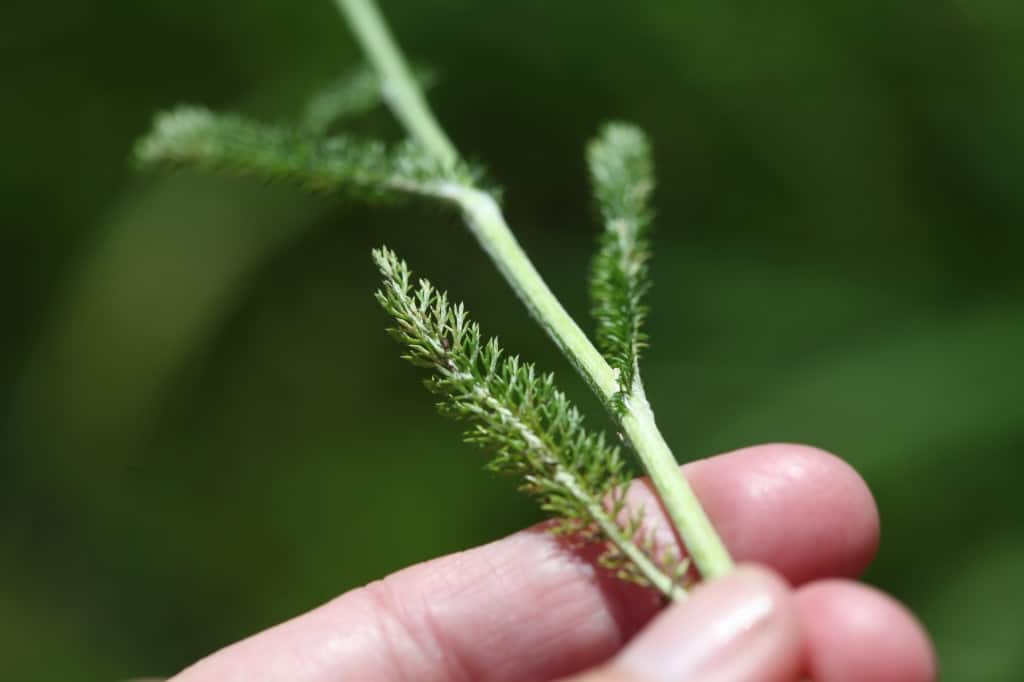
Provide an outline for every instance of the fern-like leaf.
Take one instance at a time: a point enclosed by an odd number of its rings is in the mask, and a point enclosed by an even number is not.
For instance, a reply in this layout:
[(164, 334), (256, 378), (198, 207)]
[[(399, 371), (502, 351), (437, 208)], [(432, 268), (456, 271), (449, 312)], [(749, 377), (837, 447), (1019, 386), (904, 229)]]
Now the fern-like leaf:
[(471, 322), (463, 304), (453, 304), (426, 279), (414, 285), (409, 267), (390, 250), (380, 249), (372, 254), (385, 282), (375, 296), (396, 323), (388, 332), (405, 347), (404, 359), (433, 371), (425, 385), (442, 399), (438, 406), (444, 416), (471, 422), (464, 439), (494, 454), (488, 468), (519, 478), (522, 490), (538, 498), (542, 508), (559, 519), (554, 530), (586, 541), (607, 543), (599, 562), (623, 579), (655, 587), (672, 599), (683, 595), (687, 565), (672, 546), (659, 549), (643, 521), (642, 510), (627, 512), (623, 494), (628, 477), (625, 463), (618, 449), (584, 428), (582, 415), (555, 386), (552, 374), (539, 374), (532, 365), (504, 355), (496, 339), (484, 341), (477, 323)]
[(648, 310), (644, 300), (649, 284), (647, 264), (650, 256), (648, 235), (652, 219), (649, 199), (654, 187), (654, 171), (648, 140), (640, 129), (629, 124), (613, 123), (605, 126), (597, 138), (588, 145), (587, 157), (594, 194), (604, 223), (604, 230), (599, 239), (599, 249), (591, 264), (591, 287), (592, 309), (597, 324), (596, 343), (611, 366), (618, 372), (620, 397), (628, 396), (635, 380), (640, 354), (648, 342), (642, 325)]
[(346, 192), (359, 198), (383, 199), (417, 195), (446, 199), (445, 187), (451, 183), (472, 186), (478, 181), (479, 171), (463, 164), (446, 168), (411, 140), (392, 147), (381, 142), (344, 136), (320, 137), (307, 131), (260, 123), (239, 115), (217, 114), (201, 107), (183, 106), (157, 115), (152, 131), (137, 144), (134, 156), (140, 165), (189, 166), (292, 183), (314, 192)]

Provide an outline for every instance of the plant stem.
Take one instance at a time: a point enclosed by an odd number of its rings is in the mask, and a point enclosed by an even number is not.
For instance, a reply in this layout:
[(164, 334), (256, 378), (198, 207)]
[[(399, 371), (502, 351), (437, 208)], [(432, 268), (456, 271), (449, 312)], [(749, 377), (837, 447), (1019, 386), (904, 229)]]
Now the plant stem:
[(686, 545), (693, 561), (706, 578), (726, 573), (733, 566), (729, 555), (688, 483), (679, 470), (678, 464), (657, 427), (639, 375), (635, 378), (632, 393), (627, 398), (627, 410), (621, 411), (616, 404), (619, 386), (615, 373), (547, 286), (513, 235), (493, 198), (487, 192), (452, 184), (446, 187), (446, 193), (460, 206), (473, 233), (531, 313), (602, 401), (609, 413), (616, 417), (651, 479), (670, 519)]
[(510, 230), (498, 205), (488, 192), (449, 182), (441, 192), (462, 208), (465, 219), (474, 235), (534, 318), (548, 334), (594, 392), (609, 409), (613, 409), (612, 398), (618, 389), (615, 373), (550, 290)]
[(338, 6), (347, 19), (356, 37), (381, 80), (382, 94), (392, 110), (411, 134), (432, 154), (446, 166), (452, 166), (458, 159), (458, 153), (430, 110), (398, 46), (392, 37), (375, 3), (371, 1), (357, 0), (335, 0)]
[[(541, 325), (618, 422), (650, 477), (672, 524), (685, 544), (695, 564), (705, 578), (717, 577), (731, 569), (732, 561), (659, 431), (639, 379), (627, 401), (627, 409), (620, 414), (616, 398), (619, 387), (616, 374), (550, 290), (511, 232), (498, 205), (490, 194), (461, 184), (449, 183), (443, 186), (442, 193), (461, 208), (470, 229), (537, 322)], [(459, 158), (457, 152), (430, 110), (386, 26), (373, 0), (335, 0), (378, 73), (386, 98), (394, 112), (411, 134), (444, 164), (451, 165)]]
[[(691, 558), (704, 577), (717, 577), (731, 570), (734, 563), (692, 489), (680, 471), (677, 462), (656, 425), (653, 412), (647, 399), (639, 373), (635, 374), (631, 393), (626, 400), (627, 409), (621, 412), (620, 422), (655, 486), (664, 508), (688, 550)], [(666, 485), (658, 485), (661, 480)]]

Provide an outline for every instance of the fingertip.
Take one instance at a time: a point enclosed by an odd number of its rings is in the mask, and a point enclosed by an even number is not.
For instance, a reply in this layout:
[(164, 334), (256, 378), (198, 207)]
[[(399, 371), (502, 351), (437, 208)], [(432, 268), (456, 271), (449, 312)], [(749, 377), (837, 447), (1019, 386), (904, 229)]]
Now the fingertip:
[(797, 591), (796, 600), (804, 630), (805, 652), (807, 672), (813, 679), (831, 682), (933, 682), (937, 675), (937, 664), (934, 649), (922, 625), (907, 608), (891, 597), (869, 586), (842, 580), (829, 580), (815, 583)]
[[(738, 560), (769, 564), (795, 585), (823, 576), (855, 576), (860, 574), (876, 555), (879, 536), (879, 515), (874, 499), (864, 479), (847, 463), (835, 455), (815, 447), (793, 444), (769, 444), (742, 449), (687, 465), (685, 471), (715, 524)], [(721, 486), (721, 480), (728, 480), (731, 485)]]
[(661, 681), (688, 679), (711, 679), (734, 682), (781, 682), (793, 679), (801, 663), (801, 637), (798, 613), (791, 590), (782, 578), (767, 569), (753, 566), (742, 566), (722, 577), (699, 585), (685, 602), (675, 604), (657, 617), (654, 622), (626, 647), (609, 669), (621, 674), (623, 679)]

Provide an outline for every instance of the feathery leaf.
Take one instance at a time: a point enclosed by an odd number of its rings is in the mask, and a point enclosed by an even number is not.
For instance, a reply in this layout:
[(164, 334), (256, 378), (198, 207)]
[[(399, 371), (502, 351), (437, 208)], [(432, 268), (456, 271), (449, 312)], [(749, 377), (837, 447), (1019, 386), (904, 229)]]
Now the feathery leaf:
[(639, 128), (622, 122), (605, 125), (598, 137), (588, 145), (587, 156), (594, 194), (604, 223), (604, 230), (599, 239), (599, 249), (592, 262), (590, 284), (593, 314), (597, 323), (596, 343), (611, 366), (619, 372), (620, 397), (625, 397), (632, 389), (641, 350), (647, 346), (647, 337), (641, 328), (648, 310), (643, 300), (649, 287), (647, 263), (650, 256), (648, 235), (652, 218), (648, 202), (654, 187), (654, 172), (648, 140)]
[(414, 285), (409, 267), (386, 247), (372, 253), (385, 282), (375, 297), (396, 322), (388, 331), (405, 349), (404, 359), (434, 372), (425, 383), (430, 391), (440, 396), (439, 411), (447, 417), (471, 422), (464, 439), (494, 454), (488, 468), (520, 478), (520, 489), (538, 498), (542, 508), (559, 519), (554, 530), (586, 541), (607, 543), (599, 562), (623, 579), (655, 587), (671, 598), (682, 597), (688, 563), (680, 558), (674, 546), (658, 548), (649, 529), (644, 526), (642, 510), (631, 512), (625, 509), (624, 490), (629, 477), (620, 450), (584, 428), (582, 415), (554, 385), (553, 375), (538, 373), (532, 364), (504, 355), (496, 339), (484, 340), (477, 324), (471, 321), (463, 305), (453, 303), (424, 278)]
[(238, 115), (216, 114), (202, 107), (183, 106), (157, 115), (152, 131), (137, 144), (134, 157), (142, 165), (192, 166), (292, 183), (314, 192), (344, 191), (359, 198), (382, 199), (413, 195), (447, 198), (444, 189), (447, 184), (474, 185), (480, 174), (475, 168), (460, 164), (453, 168), (444, 167), (412, 141), (392, 147), (375, 140), (361, 140), (345, 136), (319, 137), (306, 131), (260, 123)]

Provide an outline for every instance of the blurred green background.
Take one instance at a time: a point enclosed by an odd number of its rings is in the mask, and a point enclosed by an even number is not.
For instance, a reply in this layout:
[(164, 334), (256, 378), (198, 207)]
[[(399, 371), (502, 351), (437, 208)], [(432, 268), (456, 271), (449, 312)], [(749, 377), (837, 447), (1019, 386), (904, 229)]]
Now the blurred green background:
[[(173, 672), (201, 655), (401, 566), (496, 538), (538, 518), (530, 502), (481, 471), (481, 455), (459, 444), (458, 428), (437, 418), (413, 368), (400, 361), (371, 293), (377, 284), (368, 249), (385, 241), (470, 306), (486, 330), (548, 370), (604, 424), (595, 404), (451, 214), (417, 207), (372, 209), (305, 197), (286, 188), (193, 175), (136, 176), (125, 159), (157, 109), (188, 101), (274, 120), (296, 117), (308, 94), (357, 61), (355, 47), (330, 2), (105, 1), (9, 7), (0, 45), (5, 66), (0, 301), (5, 311), (0, 346), (0, 628), (6, 680), (102, 680)], [(508, 218), (554, 290), (579, 319), (586, 320), (585, 272), (596, 228), (581, 150), (603, 119), (622, 118), (641, 123), (655, 139), (660, 185), (647, 384), (669, 441), (685, 460), (768, 440), (806, 441), (840, 454), (860, 471), (877, 495), (884, 522), (883, 548), (868, 578), (912, 605), (935, 635), (947, 680), (1024, 680), (1022, 505), (1024, 248), (1024, 4), (1012, 0), (816, 2), (492, 2), (383, 2), (406, 52), (441, 75), (430, 99), (463, 152), (484, 161), (505, 189)], [(384, 111), (358, 123), (359, 131), (396, 137), (399, 131)]]

